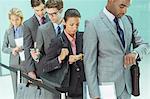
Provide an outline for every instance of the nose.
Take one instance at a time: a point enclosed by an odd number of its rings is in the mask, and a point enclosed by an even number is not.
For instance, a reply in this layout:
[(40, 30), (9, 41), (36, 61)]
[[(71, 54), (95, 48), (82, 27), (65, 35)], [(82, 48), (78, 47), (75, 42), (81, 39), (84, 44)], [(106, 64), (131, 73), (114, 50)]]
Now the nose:
[(78, 27), (79, 26), (74, 26), (73, 29), (75, 31), (77, 31)]
[(127, 11), (127, 7), (125, 7), (122, 9), (122, 13), (125, 14)]

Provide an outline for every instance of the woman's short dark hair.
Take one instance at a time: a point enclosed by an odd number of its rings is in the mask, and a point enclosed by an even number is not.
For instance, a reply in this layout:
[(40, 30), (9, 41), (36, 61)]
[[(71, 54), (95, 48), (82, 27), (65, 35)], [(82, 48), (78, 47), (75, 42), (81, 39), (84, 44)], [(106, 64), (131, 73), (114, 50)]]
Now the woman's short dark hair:
[(31, 0), (31, 7), (36, 7), (40, 5), (41, 3), (44, 4), (45, 4), (45, 0)]
[(46, 7), (49, 8), (57, 8), (59, 10), (63, 8), (63, 1), (61, 0), (48, 0), (46, 3)]
[(71, 9), (67, 9), (65, 12), (64, 17), (64, 21), (66, 22), (68, 17), (79, 17), (80, 18), (81, 17), (80, 13), (77, 9), (73, 8), (69, 8)]

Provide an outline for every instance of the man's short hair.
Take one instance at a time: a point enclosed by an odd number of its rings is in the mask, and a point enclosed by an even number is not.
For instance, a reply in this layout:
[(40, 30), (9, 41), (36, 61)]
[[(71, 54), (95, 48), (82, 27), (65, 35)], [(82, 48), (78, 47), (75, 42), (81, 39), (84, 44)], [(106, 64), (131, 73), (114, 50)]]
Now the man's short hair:
[(46, 3), (46, 7), (49, 8), (57, 8), (59, 10), (63, 8), (63, 1), (61, 0), (48, 0)]
[(40, 5), (41, 3), (44, 4), (45, 4), (45, 0), (31, 0), (31, 7), (36, 7)]

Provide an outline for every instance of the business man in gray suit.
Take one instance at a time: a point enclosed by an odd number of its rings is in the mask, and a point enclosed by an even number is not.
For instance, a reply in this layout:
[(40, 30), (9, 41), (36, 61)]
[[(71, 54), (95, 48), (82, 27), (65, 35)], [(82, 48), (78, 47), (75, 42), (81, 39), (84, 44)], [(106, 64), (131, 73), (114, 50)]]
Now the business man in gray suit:
[(36, 79), (35, 68), (36, 63), (32, 58), (30, 53), (30, 49), (34, 48), (36, 46), (34, 46), (36, 41), (36, 37), (37, 31), (39, 26), (45, 23), (49, 20), (46, 16), (45, 13), (45, 0), (31, 0), (31, 7), (33, 8), (34, 14), (34, 15), (23, 23), (23, 28), (24, 32), (23, 36), (24, 40), (24, 44), (25, 58), (25, 62), (26, 60), (25, 64), (26, 70), (29, 76), (32, 78)]
[[(63, 23), (62, 25), (63, 18), (61, 14), (62, 14), (63, 8), (63, 1), (61, 0), (48, 0), (46, 3), (46, 10), (49, 17), (51, 21), (50, 21), (42, 26), (41, 25), (38, 29), (36, 41), (37, 42), (36, 46), (37, 44), (37, 48), (39, 52), (35, 53), (33, 51), (32, 56), (34, 58), (38, 57), (36, 56), (40, 56), (39, 58), (40, 62), (37, 64), (42, 66), (43, 62), (42, 64), (41, 60), (42, 62), (41, 58), (45, 56), (45, 52), (49, 46), (51, 42), (51, 40), (61, 33), (63, 30)], [(58, 29), (59, 26), (59, 31)], [(38, 55), (39, 54), (41, 55)]]
[[(37, 72), (38, 71), (42, 71), (42, 70), (38, 68), (39, 67), (43, 66), (44, 62), (40, 59), (45, 57), (45, 53), (47, 49), (48, 49), (52, 39), (56, 37), (58, 35), (63, 31), (63, 23), (62, 25), (63, 18), (61, 14), (62, 14), (63, 8), (63, 1), (61, 0), (48, 0), (46, 3), (46, 10), (49, 17), (50, 21), (43, 25), (38, 28), (37, 36), (36, 41), (36, 48), (37, 48), (39, 52), (35, 53), (32, 54), (33, 58), (38, 56), (35, 55), (41, 56), (39, 57), (39, 61), (41, 62), (37, 63)], [(52, 94), (48, 96), (50, 97), (48, 98), (53, 99), (60, 99), (60, 95), (56, 95), (52, 93), (49, 92), (48, 94)], [(41, 55), (38, 55), (39, 54)]]
[[(115, 85), (117, 99), (130, 99), (131, 97), (131, 89), (132, 91), (131, 81), (130, 66), (132, 66), (135, 62), (137, 58), (142, 58), (143, 56), (144, 55), (148, 53), (149, 49), (149, 45), (146, 43), (144, 43), (136, 28), (134, 26), (133, 29), (133, 33), (132, 30), (132, 26), (130, 22), (125, 14), (130, 4), (130, 0), (108, 0), (106, 7), (100, 13), (97, 17), (89, 21), (86, 21), (84, 37), (83, 38), (83, 44), (84, 56), (85, 72), (86, 78), (88, 85), (90, 96), (93, 99), (99, 99), (101, 98), (100, 91), (98, 86), (102, 84), (102, 83), (113, 82)], [(131, 51), (131, 46), (133, 42), (136, 46), (137, 47), (132, 50)], [(133, 35), (134, 41), (133, 41), (132, 37), (132, 33)]]
[[(36, 40), (37, 44), (37, 50), (38, 48), (40, 52), (43, 56), (44, 55), (46, 50), (49, 46), (51, 42), (52, 39), (54, 38), (63, 31), (63, 26), (62, 22), (63, 20), (63, 16), (61, 15), (63, 11), (63, 1), (61, 0), (48, 0), (46, 3), (46, 10), (50, 20), (52, 20), (43, 25), (38, 28), (37, 36)], [(59, 31), (58, 29), (59, 26)]]

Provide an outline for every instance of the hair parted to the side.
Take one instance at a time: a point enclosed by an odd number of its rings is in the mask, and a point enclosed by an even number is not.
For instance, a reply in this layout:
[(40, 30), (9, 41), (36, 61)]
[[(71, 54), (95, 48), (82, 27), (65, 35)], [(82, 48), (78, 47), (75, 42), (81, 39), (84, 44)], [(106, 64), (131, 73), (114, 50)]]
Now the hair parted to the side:
[[(9, 21), (11, 19), (11, 15), (13, 15), (17, 16), (21, 18), (21, 25), (23, 22), (23, 17), (24, 19), (22, 11), (18, 8), (13, 8), (9, 11), (8, 15)], [(12, 26), (11, 22), (10, 24), (10, 28)]]
[(40, 5), (41, 3), (45, 5), (45, 0), (31, 0), (31, 7), (36, 7)]
[(49, 8), (57, 8), (59, 10), (63, 8), (63, 1), (61, 0), (48, 0), (46, 3), (46, 7)]
[(70, 8), (66, 10), (64, 16), (64, 21), (66, 22), (68, 17), (79, 17), (80, 18), (81, 17), (80, 13), (77, 9), (73, 8)]

